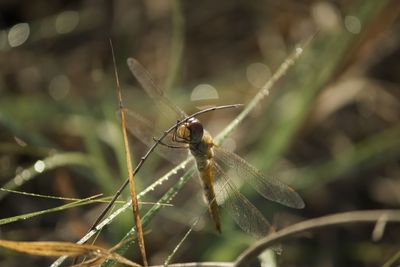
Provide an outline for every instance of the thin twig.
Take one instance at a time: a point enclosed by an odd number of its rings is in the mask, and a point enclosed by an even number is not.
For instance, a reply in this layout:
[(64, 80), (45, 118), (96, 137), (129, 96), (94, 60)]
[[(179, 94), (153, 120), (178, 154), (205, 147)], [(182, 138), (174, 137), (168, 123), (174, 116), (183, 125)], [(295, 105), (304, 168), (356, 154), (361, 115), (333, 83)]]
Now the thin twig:
[(132, 164), (131, 159), (131, 155), (128, 138), (126, 127), (126, 112), (123, 107), (122, 96), (117, 69), (114, 51), (111, 39), (110, 38), (110, 43), (112, 54), (113, 61), (114, 65), (114, 71), (116, 82), (116, 88), (118, 96), (121, 120), (121, 129), (123, 136), (125, 150), (125, 154), (128, 171), (129, 184), (131, 196), (131, 201), (134, 219), (136, 227), (139, 247), (143, 262), (144, 267), (148, 266), (143, 233), (138, 203), (134, 177)]
[(354, 223), (375, 223), (383, 217), (389, 222), (400, 222), (400, 210), (372, 210), (370, 211), (354, 211), (335, 214), (308, 220), (295, 224), (273, 233), (262, 239), (244, 251), (236, 260), (234, 265), (235, 267), (244, 266), (260, 254), (266, 249), (272, 246), (272, 245), (280, 242), (295, 234), (306, 231), (318, 229), (324, 227)]

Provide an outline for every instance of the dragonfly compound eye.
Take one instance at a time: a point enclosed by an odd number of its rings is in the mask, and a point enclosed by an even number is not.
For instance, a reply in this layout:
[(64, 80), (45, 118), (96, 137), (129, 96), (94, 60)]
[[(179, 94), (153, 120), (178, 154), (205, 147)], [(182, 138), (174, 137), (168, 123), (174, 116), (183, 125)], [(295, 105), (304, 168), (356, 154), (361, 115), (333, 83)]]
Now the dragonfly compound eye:
[(204, 130), (202, 124), (197, 120), (192, 120), (194, 121), (189, 121), (189, 125), (188, 127), (190, 131), (190, 142), (193, 143), (197, 143), (201, 141), (203, 136)]

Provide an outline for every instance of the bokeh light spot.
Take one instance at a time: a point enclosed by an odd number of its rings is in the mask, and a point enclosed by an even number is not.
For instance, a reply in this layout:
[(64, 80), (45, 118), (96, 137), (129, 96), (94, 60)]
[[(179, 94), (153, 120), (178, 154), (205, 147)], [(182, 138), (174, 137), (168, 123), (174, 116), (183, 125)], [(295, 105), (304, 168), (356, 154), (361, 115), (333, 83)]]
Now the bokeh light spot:
[(64, 98), (68, 93), (70, 89), (71, 85), (69, 80), (67, 76), (63, 75), (59, 75), (54, 77), (51, 81), (49, 85), (49, 93), (51, 97), (55, 100), (60, 100)]
[(45, 168), (45, 164), (42, 160), (38, 160), (34, 165), (35, 172), (36, 170), (38, 173), (42, 173), (43, 172)]
[(29, 36), (30, 32), (30, 28), (28, 23), (20, 23), (15, 25), (9, 30), (8, 35), (8, 41), (10, 46), (12, 47), (16, 47), (21, 45), (24, 43), (25, 43)]
[(353, 16), (346, 16), (344, 20), (344, 24), (347, 30), (352, 33), (355, 34), (359, 34), (361, 31), (362, 26), (360, 21), (357, 17)]
[(325, 30), (335, 30), (339, 28), (340, 22), (341, 20), (340, 13), (336, 7), (331, 3), (327, 2), (317, 2), (312, 6), (311, 11), (311, 13), (314, 20), (318, 27), (319, 28)]
[(60, 13), (57, 17), (55, 23), (55, 28), (58, 33), (63, 34), (68, 33), (72, 31), (78, 26), (80, 18), (79, 17), (79, 13), (75, 11), (67, 11)]
[(219, 97), (219, 95), (216, 89), (212, 86), (208, 84), (199, 84), (201, 85), (197, 85), (193, 90), (190, 97), (191, 101), (201, 101), (213, 99), (218, 99)]
[(255, 87), (257, 88), (261, 88), (268, 80), (271, 76), (271, 72), (268, 66), (262, 63), (251, 63), (247, 68), (246, 73), (248, 81)]

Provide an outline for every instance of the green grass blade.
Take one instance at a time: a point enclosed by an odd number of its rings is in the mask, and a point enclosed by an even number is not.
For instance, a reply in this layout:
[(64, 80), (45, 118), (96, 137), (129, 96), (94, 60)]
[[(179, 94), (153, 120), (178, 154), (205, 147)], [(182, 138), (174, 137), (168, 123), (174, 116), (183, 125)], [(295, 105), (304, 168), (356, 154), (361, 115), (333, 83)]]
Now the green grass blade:
[[(36, 163), (29, 167), (24, 169), (21, 171), (7, 183), (3, 187), (3, 188), (12, 190), (20, 186), (42, 173), (62, 166), (75, 165), (87, 167), (92, 167), (92, 158), (87, 155), (83, 153), (75, 152), (68, 152), (66, 153), (59, 153), (48, 157), (41, 160), (36, 161)], [(0, 191), (0, 200), (5, 197), (8, 192), (4, 191)]]
[(80, 200), (65, 204), (57, 207), (39, 211), (25, 214), (6, 218), (0, 219), (0, 225), (2, 225), (22, 220), (30, 219), (31, 218), (49, 213), (54, 212), (61, 211), (67, 209), (76, 207), (93, 203), (95, 203), (98, 201), (93, 201), (94, 198), (98, 197), (98, 195), (94, 196)]

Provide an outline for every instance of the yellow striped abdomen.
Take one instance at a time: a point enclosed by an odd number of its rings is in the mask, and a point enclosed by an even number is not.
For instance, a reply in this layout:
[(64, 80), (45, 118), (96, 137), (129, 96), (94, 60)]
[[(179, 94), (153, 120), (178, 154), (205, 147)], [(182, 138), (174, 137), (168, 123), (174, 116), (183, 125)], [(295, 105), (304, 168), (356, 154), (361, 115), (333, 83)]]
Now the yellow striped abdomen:
[(214, 144), (211, 136), (208, 132), (204, 131), (204, 133), (201, 142), (195, 143), (191, 143), (189, 147), (192, 154), (195, 158), (205, 197), (208, 204), (208, 208), (213, 221), (214, 221), (215, 227), (218, 232), (221, 232), (221, 225), (219, 215), (219, 210), (218, 205), (216, 201), (214, 187), (214, 183), (215, 175), (213, 172), (213, 168), (212, 164), (213, 160), (213, 148)]
[(200, 177), (202, 182), (204, 194), (206, 199), (208, 203), (208, 208), (211, 216), (214, 222), (216, 230), (221, 233), (221, 227), (219, 215), (219, 209), (218, 205), (216, 201), (214, 187), (214, 175), (212, 171), (212, 167), (209, 160), (208, 159), (206, 165), (204, 169), (200, 171)]

